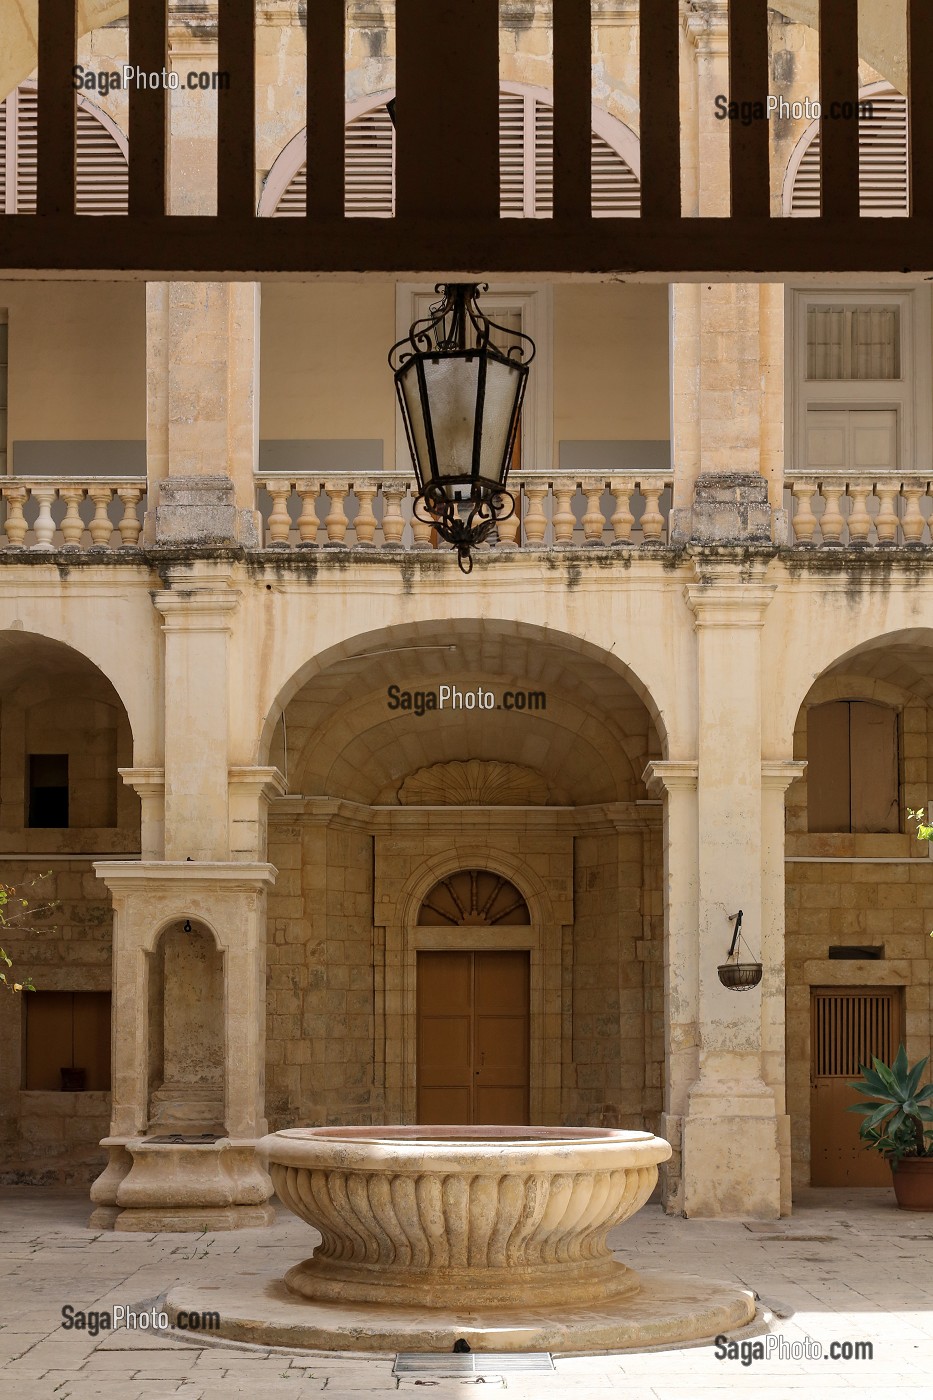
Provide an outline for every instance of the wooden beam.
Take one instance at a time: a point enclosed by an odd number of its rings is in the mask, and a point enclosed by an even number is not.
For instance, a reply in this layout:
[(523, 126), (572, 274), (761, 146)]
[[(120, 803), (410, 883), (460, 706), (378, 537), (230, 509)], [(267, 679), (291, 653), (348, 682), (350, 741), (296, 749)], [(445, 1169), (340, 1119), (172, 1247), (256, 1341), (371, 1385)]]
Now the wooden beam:
[(933, 71), (933, 9), (928, 0), (908, 0), (908, 98), (910, 173), (910, 210), (913, 215), (923, 218), (933, 217)]
[[(129, 124), (129, 214), (136, 217), (160, 216), (167, 211), (167, 92), (161, 85), (154, 88), (134, 84), (128, 90)], [(145, 73), (159, 73), (168, 68), (166, 0), (129, 0), (129, 36), (128, 61), (131, 66)]]
[(397, 210), (399, 217), (440, 219), (444, 222), (499, 218), (498, 77), (499, 69), (499, 0), (398, 0), (396, 12), (397, 130)]
[(589, 219), (592, 214), (591, 134), (592, 130), (592, 25), (590, 4), (579, 0), (553, 0), (554, 141), (553, 152), (554, 211), (556, 217)]
[(73, 70), (76, 60), (77, 24), (75, 0), (39, 0), (38, 21), (37, 213), (46, 216), (73, 215), (75, 208), (76, 166), (76, 93)]
[(4, 276), (49, 269), (113, 280), (125, 275), (163, 279), (190, 276), (252, 280), (257, 276), (340, 275), (368, 271), (393, 279), (409, 269), (430, 269), (440, 275), (468, 270), (496, 277), (524, 273), (535, 275), (645, 276), (667, 281), (695, 278), (721, 281), (761, 277), (772, 281), (799, 274), (897, 273), (919, 278), (933, 275), (933, 219), (867, 217), (851, 219), (614, 218), (582, 221), (561, 219), (438, 220), (434, 215), (418, 219), (351, 219), (308, 222), (302, 219), (259, 219), (251, 215), (223, 220), (210, 216), (178, 216), (139, 220), (124, 216), (50, 217), (7, 215), (0, 219)]
[[(750, 104), (764, 112), (770, 85), (768, 35), (768, 0), (730, 0), (728, 14), (729, 99), (740, 104)], [(731, 211), (734, 216), (767, 216), (770, 211), (770, 179), (769, 124), (765, 115), (746, 124), (739, 121), (729, 122)]]
[(255, 162), (255, 0), (218, 0), (218, 69), (220, 76), (217, 94), (218, 131), (217, 208), (218, 215), (229, 218), (256, 213)]
[(662, 218), (679, 218), (681, 209), (681, 174), (679, 60), (680, 18), (678, 0), (640, 0), (639, 66), (639, 110), (641, 157), (641, 204), (643, 216)]
[(307, 215), (327, 218), (340, 218), (344, 214), (345, 163), (345, 0), (308, 0), (307, 11)]
[(828, 219), (855, 218), (859, 213), (859, 125), (857, 116), (858, 100), (858, 0), (820, 0), (819, 25), (819, 77), (822, 114), (820, 125), (821, 160), (821, 216)]

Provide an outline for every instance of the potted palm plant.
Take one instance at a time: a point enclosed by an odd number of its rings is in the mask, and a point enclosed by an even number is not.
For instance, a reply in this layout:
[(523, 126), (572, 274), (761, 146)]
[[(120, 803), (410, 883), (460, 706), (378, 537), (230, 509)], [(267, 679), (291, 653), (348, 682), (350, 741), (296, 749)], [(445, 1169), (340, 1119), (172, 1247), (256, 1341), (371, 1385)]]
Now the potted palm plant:
[(861, 1065), (862, 1080), (850, 1082), (848, 1086), (871, 1098), (850, 1106), (848, 1111), (862, 1113), (864, 1120), (859, 1129), (861, 1139), (869, 1149), (878, 1151), (889, 1160), (898, 1207), (910, 1210), (933, 1211), (933, 1128), (926, 1126), (933, 1122), (933, 1083), (920, 1084), (927, 1058), (909, 1068), (905, 1047), (902, 1043), (891, 1066), (873, 1056), (873, 1068)]

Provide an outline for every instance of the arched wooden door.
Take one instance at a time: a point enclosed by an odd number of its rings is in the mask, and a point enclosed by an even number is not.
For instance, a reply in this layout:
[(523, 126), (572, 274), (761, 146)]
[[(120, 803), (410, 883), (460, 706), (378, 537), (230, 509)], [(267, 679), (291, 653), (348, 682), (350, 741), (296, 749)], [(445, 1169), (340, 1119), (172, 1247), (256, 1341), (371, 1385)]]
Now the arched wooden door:
[(417, 1114), (420, 1124), (528, 1124), (529, 1116), (530, 955), (528, 950), (457, 946), (456, 929), (529, 924), (528, 906), (513, 884), (485, 870), (461, 871), (438, 883), (425, 899), (418, 920), (420, 926), (450, 928), (451, 947), (417, 953)]

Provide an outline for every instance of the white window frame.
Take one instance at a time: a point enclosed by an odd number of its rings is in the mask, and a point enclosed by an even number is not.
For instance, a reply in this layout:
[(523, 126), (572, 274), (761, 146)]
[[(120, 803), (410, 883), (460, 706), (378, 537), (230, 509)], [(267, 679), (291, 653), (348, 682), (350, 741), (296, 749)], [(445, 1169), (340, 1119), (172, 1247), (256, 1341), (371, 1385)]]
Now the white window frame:
[[(522, 414), (522, 471), (550, 472), (554, 466), (552, 373), (553, 369), (553, 288), (546, 284), (515, 284), (494, 282), (482, 296), (480, 304), (495, 321), (495, 305), (504, 303), (521, 308), (523, 333), (530, 335), (535, 342), (536, 352), (528, 379)], [(429, 281), (396, 284), (396, 339), (406, 337), (413, 321), (427, 314), (427, 306), (440, 300), (434, 287), (445, 278), (439, 277)], [(410, 468), (410, 454), (401, 415), (396, 412), (396, 462), (399, 469)]]
[[(823, 287), (787, 288), (785, 303), (786, 418), (785, 423), (786, 471), (800, 474), (807, 470), (806, 443), (807, 415), (810, 410), (854, 408), (898, 412), (898, 471), (907, 474), (928, 470), (933, 448), (933, 377), (931, 289), (926, 286), (911, 288), (855, 288), (836, 285)], [(809, 381), (806, 377), (807, 347), (807, 313), (810, 306), (828, 304), (851, 306), (896, 306), (900, 312), (900, 379), (880, 381), (864, 380)]]

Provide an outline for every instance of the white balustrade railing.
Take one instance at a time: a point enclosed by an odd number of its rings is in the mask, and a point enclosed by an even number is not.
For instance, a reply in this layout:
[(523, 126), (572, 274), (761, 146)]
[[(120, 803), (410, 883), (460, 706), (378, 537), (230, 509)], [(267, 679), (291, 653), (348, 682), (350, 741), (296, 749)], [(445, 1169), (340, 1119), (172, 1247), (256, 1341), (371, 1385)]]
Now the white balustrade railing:
[(933, 513), (933, 477), (895, 474), (883, 476), (809, 473), (787, 477), (785, 485), (785, 503), (788, 515), (787, 544), (801, 546), (878, 546), (921, 545), (933, 543), (931, 520)]
[(36, 551), (95, 549), (106, 550), (136, 547), (140, 535), (146, 491), (146, 479), (95, 479), (89, 482), (71, 477), (0, 477), (0, 497), (3, 503), (3, 547)]
[[(268, 474), (258, 479), (260, 511), (263, 517), (265, 547), (287, 549), (305, 546), (428, 549), (445, 546), (429, 524), (413, 517), (413, 504), (416, 488), (410, 471), (367, 476), (348, 473), (301, 478), (293, 474)], [(498, 523), (494, 547), (501, 549), (549, 546), (559, 547), (666, 543), (673, 477), (665, 473), (643, 473), (626, 476), (549, 474), (521, 471), (510, 476), (509, 488), (517, 500), (514, 516)]]

